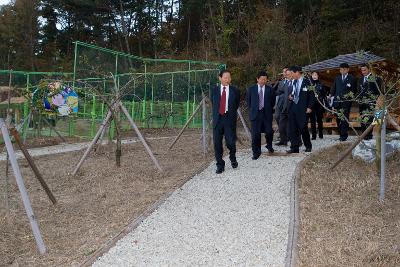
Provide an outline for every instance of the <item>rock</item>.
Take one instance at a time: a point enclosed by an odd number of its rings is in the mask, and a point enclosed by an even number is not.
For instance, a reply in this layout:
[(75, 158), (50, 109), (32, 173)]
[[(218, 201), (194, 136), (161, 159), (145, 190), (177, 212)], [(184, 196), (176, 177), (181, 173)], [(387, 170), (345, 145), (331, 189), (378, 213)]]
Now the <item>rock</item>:
[[(358, 145), (353, 149), (352, 154), (353, 158), (359, 158), (369, 163), (371, 163), (375, 161), (376, 141), (373, 139), (369, 140), (365, 140)], [(400, 151), (400, 140), (392, 140), (386, 142), (386, 156), (390, 156), (392, 154), (396, 151)]]

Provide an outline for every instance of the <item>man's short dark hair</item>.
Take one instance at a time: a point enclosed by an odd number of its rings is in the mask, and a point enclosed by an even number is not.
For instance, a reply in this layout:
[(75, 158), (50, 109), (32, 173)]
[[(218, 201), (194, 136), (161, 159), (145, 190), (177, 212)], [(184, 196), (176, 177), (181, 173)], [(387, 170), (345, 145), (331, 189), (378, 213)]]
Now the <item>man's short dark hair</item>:
[(229, 70), (225, 69), (223, 70), (221, 70), (219, 74), (219, 77), (223, 78), (222, 77), (224, 73), (228, 73), (231, 74), (231, 72)]
[(342, 63), (338, 66), (341, 68), (349, 68), (349, 67), (348, 63), (344, 63), (346, 62)]
[(262, 70), (260, 71), (259, 71), (257, 75), (257, 79), (261, 77), (262, 76), (264, 76), (268, 77), (267, 72)]
[(302, 68), (299, 66), (295, 65), (288, 68), (288, 69), (293, 72), (298, 72), (302, 73)]
[(365, 63), (361, 64), (360, 68), (365, 67), (368, 69), (370, 69), (369, 65)]

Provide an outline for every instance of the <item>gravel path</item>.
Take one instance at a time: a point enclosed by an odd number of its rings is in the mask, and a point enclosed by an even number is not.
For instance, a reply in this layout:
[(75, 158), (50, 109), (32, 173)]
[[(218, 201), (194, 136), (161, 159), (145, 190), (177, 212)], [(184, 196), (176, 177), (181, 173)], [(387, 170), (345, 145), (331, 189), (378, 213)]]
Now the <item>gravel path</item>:
[[(111, 250), (96, 261), (93, 266), (280, 266), (284, 266), (287, 246), (290, 211), (290, 183), (297, 163), (305, 157), (305, 153), (287, 156), (283, 152), (287, 147), (277, 147), (274, 156), (269, 156), (265, 152), (257, 161), (251, 160), (251, 151), (243, 151), (238, 154), (239, 169), (231, 169), (228, 159), (224, 159), (227, 163), (225, 173), (216, 176), (214, 163), (175, 192), (152, 214), (147, 218), (134, 230), (118, 242)], [(336, 143), (337, 136), (328, 136), (321, 140), (313, 141), (313, 150), (328, 146)]]

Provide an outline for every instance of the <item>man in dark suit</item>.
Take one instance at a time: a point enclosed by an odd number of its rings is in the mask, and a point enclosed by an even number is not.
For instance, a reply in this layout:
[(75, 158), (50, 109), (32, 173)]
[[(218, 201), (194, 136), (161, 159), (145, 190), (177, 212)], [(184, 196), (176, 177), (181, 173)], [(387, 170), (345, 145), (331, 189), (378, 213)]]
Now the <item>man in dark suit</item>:
[[(352, 93), (355, 94), (356, 92), (356, 80), (354, 76), (348, 73), (349, 71), (349, 66), (346, 62), (339, 65), (340, 69), (340, 74), (335, 78), (334, 83), (331, 89), (330, 94), (334, 98), (333, 103), (333, 109), (339, 112), (343, 111), (345, 117), (349, 120), (349, 118), (352, 102), (351, 98), (353, 98), (348, 95)], [(348, 133), (349, 125), (346, 120), (341, 120), (338, 115), (336, 117), (338, 130), (340, 135), (339, 141), (346, 141), (348, 137)]]
[(214, 148), (217, 168), (216, 173), (219, 174), (225, 170), (225, 162), (223, 159), (223, 145), (222, 140), (225, 135), (226, 146), (229, 150), (229, 157), (233, 168), (238, 168), (238, 163), (236, 159), (236, 131), (237, 111), (239, 107), (240, 99), (240, 91), (236, 88), (230, 85), (231, 81), (231, 73), (227, 70), (222, 70), (219, 75), (220, 85), (217, 85), (211, 92), (213, 128), (213, 134)]
[(267, 73), (264, 71), (260, 71), (257, 76), (257, 83), (249, 88), (248, 88), (246, 97), (249, 108), (249, 115), (251, 122), (252, 147), (253, 155), (252, 160), (258, 159), (261, 154), (261, 134), (263, 131), (266, 135), (267, 144), (267, 148), (270, 153), (275, 152), (272, 146), (273, 134), (272, 124), (273, 118), (273, 108), (275, 104), (275, 94), (271, 86), (266, 85), (267, 81)]
[(286, 146), (288, 141), (288, 109), (289, 101), (288, 97), (292, 90), (291, 71), (287, 68), (283, 68), (284, 78), (279, 84), (276, 94), (278, 95), (277, 99), (276, 110), (275, 112), (279, 114), (278, 118), (279, 120), (278, 126), (280, 137), (280, 141), (275, 144), (281, 146)]
[(302, 137), (306, 149), (305, 152), (311, 152), (312, 146), (308, 129), (307, 120), (307, 114), (312, 113), (313, 99), (313, 92), (309, 88), (311, 84), (307, 78), (303, 76), (302, 72), (302, 68), (298, 66), (293, 66), (288, 69), (293, 72), (292, 76), (293, 80), (293, 89), (289, 97), (289, 106), (288, 110), (289, 118), (289, 136), (291, 144), (290, 149), (286, 153), (299, 153), (299, 148)]
[[(374, 113), (376, 102), (376, 100), (380, 94), (383, 89), (382, 87), (383, 83), (381, 78), (373, 75), (370, 70), (369, 66), (366, 64), (362, 64), (360, 69), (361, 69), (362, 76), (358, 82), (358, 91), (359, 111), (361, 117), (367, 117), (368, 119), (367, 121), (361, 120), (361, 131), (364, 132), (369, 126), (373, 121)], [(363, 139), (367, 140), (372, 139), (373, 136), (372, 131)]]

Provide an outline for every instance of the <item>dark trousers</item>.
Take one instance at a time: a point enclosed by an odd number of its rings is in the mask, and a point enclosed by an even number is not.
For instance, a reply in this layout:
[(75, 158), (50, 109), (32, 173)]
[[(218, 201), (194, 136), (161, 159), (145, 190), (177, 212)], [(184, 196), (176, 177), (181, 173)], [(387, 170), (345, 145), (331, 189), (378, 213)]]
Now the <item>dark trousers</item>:
[(279, 125), (280, 141), (282, 143), (287, 143), (288, 141), (288, 113), (286, 112), (282, 112), (280, 115)]
[[(365, 119), (362, 119), (360, 128), (362, 133), (372, 124), (374, 117), (373, 113), (374, 111), (375, 104), (369, 105), (371, 104), (360, 104), (359, 107), (359, 111), (363, 118), (367, 117), (369, 119), (366, 121), (363, 120)], [(364, 138), (367, 139), (371, 139), (373, 136), (373, 131), (369, 131), (371, 132)]]
[[(349, 124), (346, 120), (341, 120), (338, 115), (337, 117), (336, 115), (337, 125), (339, 133), (341, 139), (344, 140), (348, 138), (348, 134)], [(349, 122), (349, 118), (351, 107), (351, 103), (343, 103), (336, 108), (339, 113), (343, 112), (344, 115)]]
[(311, 123), (311, 129), (312, 137), (315, 138), (316, 138), (317, 134), (317, 122), (318, 124), (318, 134), (321, 139), (323, 136), (323, 118), (324, 110), (322, 106), (318, 103), (316, 106), (315, 104), (312, 111), (308, 116)]
[(225, 162), (223, 159), (223, 138), (225, 135), (225, 142), (227, 147), (229, 151), (229, 157), (231, 162), (236, 162), (236, 128), (235, 130), (236, 123), (233, 127), (231, 122), (229, 121), (227, 115), (222, 115), (224, 116), (219, 115), (219, 119), (217, 124), (213, 130), (214, 150), (215, 154), (216, 164), (218, 168), (225, 166)]
[(264, 132), (265, 134), (266, 139), (267, 143), (267, 146), (270, 150), (272, 147), (273, 134), (272, 125), (272, 121), (268, 121), (265, 116), (264, 111), (259, 111), (255, 120), (251, 121), (252, 148), (253, 154), (253, 155), (258, 156), (261, 154), (261, 133)]
[(310, 137), (307, 124), (307, 116), (304, 110), (302, 110), (294, 104), (292, 104), (289, 110), (289, 136), (291, 144), (290, 148), (295, 151), (299, 150), (300, 143), (302, 138), (306, 148), (312, 148)]

